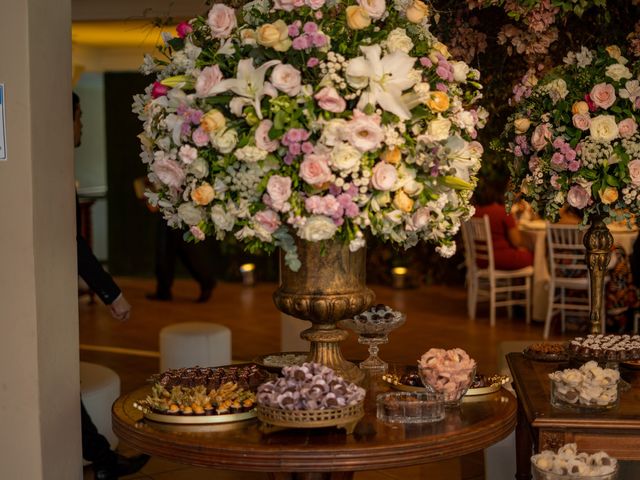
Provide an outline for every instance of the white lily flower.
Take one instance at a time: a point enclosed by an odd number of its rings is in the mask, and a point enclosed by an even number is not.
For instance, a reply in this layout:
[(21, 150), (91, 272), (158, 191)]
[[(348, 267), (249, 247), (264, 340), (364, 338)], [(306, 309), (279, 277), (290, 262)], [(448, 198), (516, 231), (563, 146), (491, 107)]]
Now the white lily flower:
[(357, 108), (363, 110), (367, 104), (378, 105), (385, 110), (397, 115), (401, 120), (408, 120), (411, 116), (410, 110), (402, 99), (402, 93), (415, 85), (416, 79), (410, 74), (416, 59), (401, 51), (396, 51), (381, 58), (381, 45), (359, 47), (365, 55), (350, 60), (346, 70), (347, 78), (368, 78), (368, 89), (362, 93)]
[(243, 59), (238, 62), (237, 74), (237, 78), (225, 79), (221, 81), (209, 91), (211, 96), (225, 91), (230, 90), (240, 96), (250, 99), (256, 111), (258, 118), (262, 119), (262, 115), (260, 103), (265, 93), (265, 84), (264, 80), (267, 69), (282, 62), (278, 60), (273, 60), (266, 62), (257, 68), (254, 68), (252, 59)]

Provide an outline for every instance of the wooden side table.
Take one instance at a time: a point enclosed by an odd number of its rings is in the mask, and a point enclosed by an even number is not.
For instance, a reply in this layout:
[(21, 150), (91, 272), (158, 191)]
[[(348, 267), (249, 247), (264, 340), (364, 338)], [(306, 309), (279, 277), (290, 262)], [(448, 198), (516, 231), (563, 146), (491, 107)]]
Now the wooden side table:
[(134, 401), (145, 398), (151, 387), (142, 387), (119, 398), (113, 406), (113, 429), (122, 442), (140, 451), (181, 463), (203, 467), (250, 471), (268, 472), (271, 478), (279, 480), (298, 479), (321, 479), (350, 480), (356, 471), (385, 469), (415, 465), (454, 458), (483, 449), (506, 437), (516, 425), (516, 399), (504, 389), (492, 394), (465, 399), (459, 409), (449, 410), (444, 421), (431, 424), (387, 424), (376, 420), (375, 395), (386, 390), (378, 381), (375, 388), (369, 390), (369, 397), (366, 402), (366, 414), (358, 424), (352, 436), (334, 428), (289, 430), (266, 434), (260, 433), (258, 420), (207, 426), (188, 426), (161, 424), (144, 419), (142, 413), (133, 407)]
[(617, 408), (601, 413), (581, 413), (553, 408), (550, 402), (550, 382), (547, 374), (567, 366), (558, 363), (529, 361), (520, 353), (509, 353), (506, 358), (513, 377), (513, 384), (518, 400), (518, 421), (516, 429), (517, 475), (518, 480), (531, 480), (530, 457), (534, 451), (555, 450), (567, 443), (577, 443), (579, 450), (591, 453), (602, 450), (620, 460), (640, 460), (640, 388), (636, 385), (621, 394), (620, 403)]

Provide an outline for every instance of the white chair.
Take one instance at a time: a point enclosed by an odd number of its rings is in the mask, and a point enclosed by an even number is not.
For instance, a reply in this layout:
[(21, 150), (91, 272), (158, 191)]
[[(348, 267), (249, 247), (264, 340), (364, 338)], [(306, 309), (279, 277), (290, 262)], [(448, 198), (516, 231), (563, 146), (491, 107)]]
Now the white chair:
[[(590, 309), (590, 286), (585, 256), (586, 249), (583, 243), (583, 238), (586, 230), (580, 230), (577, 225), (567, 225), (547, 224), (547, 244), (550, 276), (549, 285), (549, 298), (544, 330), (544, 340), (549, 337), (551, 321), (555, 314), (560, 313), (562, 333), (565, 331), (565, 320), (567, 312), (588, 317)], [(604, 332), (605, 324), (604, 305), (603, 303), (602, 322), (602, 331)]]
[[(490, 300), (490, 325), (495, 326), (496, 308), (504, 306), (508, 307), (508, 317), (512, 316), (512, 305), (525, 305), (526, 324), (530, 323), (531, 299), (531, 282), (534, 271), (532, 265), (516, 270), (496, 270), (495, 264), (489, 217), (485, 215), (481, 218), (473, 218), (462, 225), (463, 236), (466, 253), (468, 296), (468, 312), (471, 319), (475, 319), (478, 300)], [(487, 265), (482, 267), (478, 266), (478, 261)]]
[(99, 433), (106, 437), (113, 449), (118, 445), (118, 439), (112, 430), (111, 415), (111, 411), (112, 405), (120, 395), (120, 379), (117, 373), (111, 369), (101, 365), (85, 362), (80, 362), (80, 379), (81, 397), (87, 411)]

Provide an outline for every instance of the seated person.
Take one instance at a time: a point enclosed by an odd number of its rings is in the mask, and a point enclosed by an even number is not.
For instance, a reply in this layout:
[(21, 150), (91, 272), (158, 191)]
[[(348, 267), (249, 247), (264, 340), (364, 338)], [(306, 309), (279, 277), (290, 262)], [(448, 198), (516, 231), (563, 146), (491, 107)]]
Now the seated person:
[(495, 268), (499, 270), (516, 270), (533, 265), (533, 254), (525, 245), (514, 215), (506, 212), (504, 201), (504, 195), (508, 180), (506, 176), (491, 182), (487, 182), (480, 186), (476, 198), (477, 203), (475, 217), (481, 217), (486, 214), (489, 218), (494, 254)]

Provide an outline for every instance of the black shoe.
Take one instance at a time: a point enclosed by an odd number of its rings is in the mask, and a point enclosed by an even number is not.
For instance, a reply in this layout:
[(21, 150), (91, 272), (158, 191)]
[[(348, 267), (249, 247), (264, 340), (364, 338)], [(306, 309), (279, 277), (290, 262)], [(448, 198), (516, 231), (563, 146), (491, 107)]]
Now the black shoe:
[(172, 299), (172, 295), (170, 294), (150, 293), (151, 294), (146, 294), (145, 296), (148, 300), (157, 301), (171, 301)]
[(100, 466), (94, 465), (94, 472), (95, 480), (116, 480), (121, 477), (133, 474), (139, 471), (148, 461), (150, 457), (144, 454), (132, 457), (125, 457), (121, 455), (117, 455), (117, 462)]
[(213, 287), (208, 287), (206, 288), (201, 288), (200, 294), (198, 298), (197, 298), (195, 302), (198, 303), (205, 303), (210, 299), (212, 295)]

